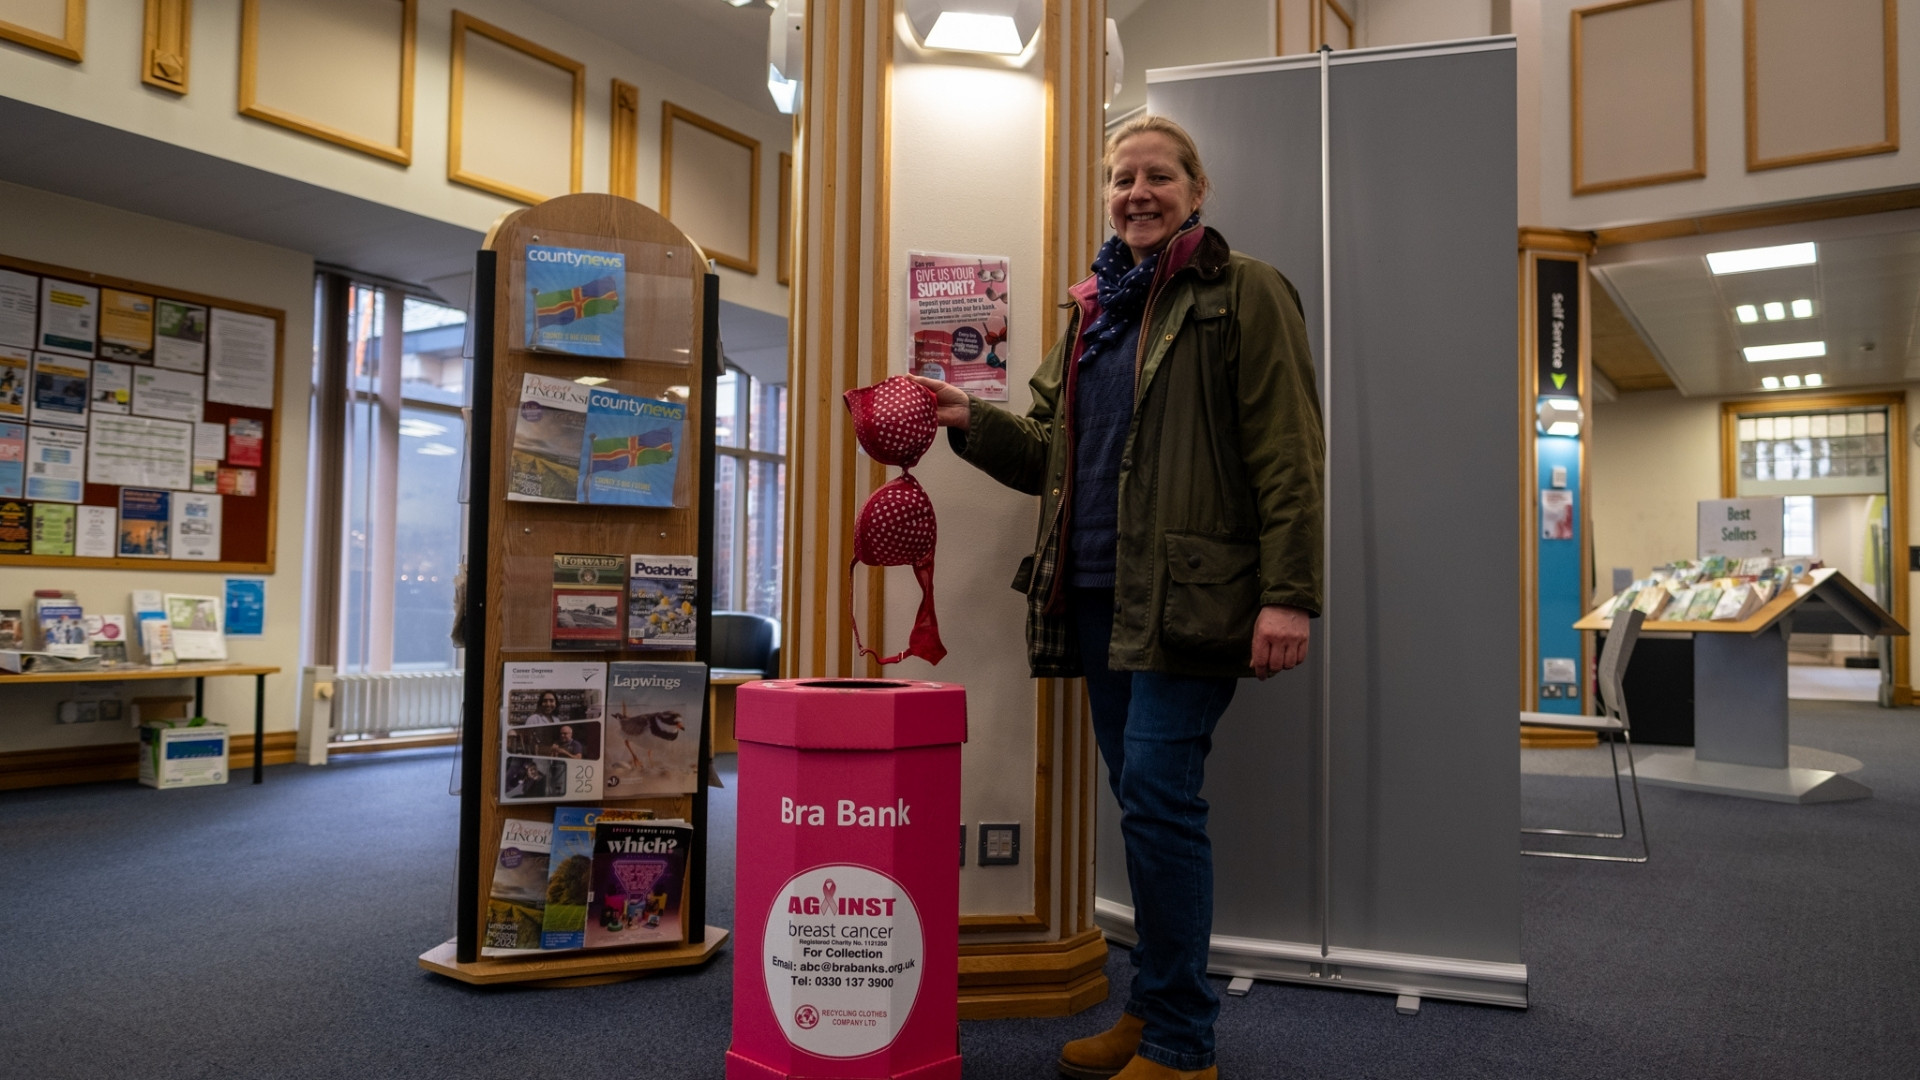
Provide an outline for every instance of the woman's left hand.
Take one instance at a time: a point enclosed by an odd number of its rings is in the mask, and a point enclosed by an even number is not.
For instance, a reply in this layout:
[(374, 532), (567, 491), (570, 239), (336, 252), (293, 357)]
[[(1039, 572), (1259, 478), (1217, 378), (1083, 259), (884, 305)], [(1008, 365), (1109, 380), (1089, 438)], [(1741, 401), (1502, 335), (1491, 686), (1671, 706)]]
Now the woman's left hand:
[(1264, 680), (1275, 673), (1293, 668), (1305, 659), (1309, 634), (1307, 613), (1299, 609), (1282, 605), (1269, 605), (1262, 608), (1256, 620), (1250, 665), (1259, 679)]

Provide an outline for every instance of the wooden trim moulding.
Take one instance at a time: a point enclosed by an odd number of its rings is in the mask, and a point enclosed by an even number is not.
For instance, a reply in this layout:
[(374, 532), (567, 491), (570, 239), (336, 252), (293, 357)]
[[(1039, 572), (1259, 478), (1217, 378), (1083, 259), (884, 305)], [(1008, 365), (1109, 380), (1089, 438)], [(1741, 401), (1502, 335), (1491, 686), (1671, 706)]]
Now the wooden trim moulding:
[(462, 164), (465, 58), (467, 33), (472, 32), (571, 73), (573, 82), (569, 194), (581, 192), (584, 131), (585, 64), (455, 9), (452, 24), (447, 180), (533, 206), (552, 196), (466, 171)]
[[(752, 275), (758, 272), (760, 173), (760, 144), (758, 140), (669, 102), (662, 103), (660, 198), (660, 213), (671, 220), (671, 182), (673, 151), (673, 122), (682, 120), (719, 137), (747, 148), (750, 154), (750, 173), (748, 225), (748, 252), (744, 255), (721, 252), (706, 243), (701, 245), (707, 256), (718, 264)], [(855, 78), (862, 73), (856, 69)]]
[(1596, 249), (1688, 236), (1704, 235), (1915, 209), (1920, 209), (1920, 185), (1871, 193), (1838, 196), (1704, 216), (1598, 229), (1594, 234)]
[(69, 569), (99, 569), (182, 572), (274, 574), (277, 560), (278, 503), (281, 485), (281, 432), (287, 422), (280, 401), (285, 388), (284, 356), (286, 315), (283, 310), (50, 264), (0, 255), (0, 268), (130, 292), (268, 318), (275, 323), (274, 405), (268, 411), (273, 414), (269, 438), (267, 536), (265, 562), (213, 561), (146, 558), (87, 558), (72, 556), (0, 555), (0, 566), (42, 566)]
[(1571, 29), (1570, 42), (1572, 193), (1579, 196), (1704, 178), (1707, 174), (1707, 122), (1704, 0), (1691, 0), (1693, 15), (1692, 33), (1694, 136), (1694, 163), (1691, 169), (1591, 183), (1584, 182), (1584, 141), (1582, 80), (1583, 70), (1582, 20), (1587, 17), (1652, 3), (1671, 2), (1667, 0), (1615, 0), (1609, 3), (1570, 11)]
[(146, 0), (145, 8), (141, 79), (144, 84), (181, 95), (189, 91), (191, 23), (191, 0)]
[(1109, 988), (1104, 969), (1109, 950), (1102, 931), (1090, 929), (1057, 942), (961, 945), (959, 963), (959, 1002), (961, 1019), (989, 1019), (1019, 1017), (1045, 1017), (1073, 1015), (1106, 998)]
[(63, 36), (57, 37), (17, 24), (0, 20), (0, 40), (8, 40), (77, 63), (83, 60), (85, 21), (85, 0), (67, 0)]
[(1757, 34), (1755, 0), (1744, 0), (1744, 92), (1747, 171), (1751, 172), (1895, 152), (1899, 151), (1899, 122), (1897, 26), (1897, 0), (1883, 0), (1884, 139), (1879, 142), (1771, 158), (1760, 158), (1758, 151), (1759, 134)]
[(404, 166), (411, 164), (413, 87), (416, 34), (417, 0), (396, 0), (402, 4), (401, 67), (399, 123), (396, 143), (385, 143), (259, 102), (257, 94), (258, 45), (259, 18), (257, 0), (242, 0), (241, 46), (238, 109), (241, 115), (269, 123)]
[(791, 286), (793, 247), (792, 178), (793, 154), (781, 151), (778, 155), (778, 204), (776, 270), (776, 283), (783, 286)]
[(639, 117), (640, 95), (637, 86), (615, 78), (611, 81), (609, 193), (637, 201), (637, 184), (639, 141)]

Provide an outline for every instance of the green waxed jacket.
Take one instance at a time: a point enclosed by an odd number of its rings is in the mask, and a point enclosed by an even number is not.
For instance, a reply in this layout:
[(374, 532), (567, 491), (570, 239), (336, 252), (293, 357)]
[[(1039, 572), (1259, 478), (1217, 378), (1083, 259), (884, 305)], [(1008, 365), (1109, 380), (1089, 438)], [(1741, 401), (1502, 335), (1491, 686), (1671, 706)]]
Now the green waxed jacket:
[[(1200, 226), (1173, 238), (1157, 271), (1137, 352), (1135, 408), (1123, 450), (1120, 476), (1114, 624), (1108, 662), (1113, 669), (1225, 676), (1248, 676), (1254, 620), (1263, 605), (1288, 605), (1317, 616), (1321, 610), (1323, 443), (1319, 403), (1299, 295), (1274, 267), (1231, 251), (1217, 232)], [(976, 399), (970, 403), (969, 430), (949, 429), (951, 445), (962, 458), (1011, 488), (1042, 497), (1035, 552), (1022, 563), (1013, 585), (1028, 595), (1028, 656), (1035, 677), (1071, 677), (1082, 673), (1065, 608), (1065, 555), (1072, 504), (1072, 400), (1082, 331), (1099, 314), (1096, 285), (1091, 277), (1071, 290), (1075, 303), (1068, 330), (1030, 380), (1032, 407), (1024, 417)]]

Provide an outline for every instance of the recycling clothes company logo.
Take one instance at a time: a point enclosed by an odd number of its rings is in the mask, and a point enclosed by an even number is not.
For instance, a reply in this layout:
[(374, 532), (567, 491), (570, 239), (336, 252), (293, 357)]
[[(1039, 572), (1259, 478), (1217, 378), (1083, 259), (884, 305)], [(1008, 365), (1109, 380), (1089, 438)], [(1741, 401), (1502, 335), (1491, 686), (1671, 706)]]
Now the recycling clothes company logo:
[(770, 1003), (787, 1040), (797, 1048), (823, 1057), (853, 1058), (889, 1047), (906, 1023), (918, 994), (924, 962), (923, 931), (918, 911), (906, 889), (889, 875), (864, 866), (834, 864), (814, 867), (792, 877), (776, 895), (768, 915), (763, 943), (763, 970)]

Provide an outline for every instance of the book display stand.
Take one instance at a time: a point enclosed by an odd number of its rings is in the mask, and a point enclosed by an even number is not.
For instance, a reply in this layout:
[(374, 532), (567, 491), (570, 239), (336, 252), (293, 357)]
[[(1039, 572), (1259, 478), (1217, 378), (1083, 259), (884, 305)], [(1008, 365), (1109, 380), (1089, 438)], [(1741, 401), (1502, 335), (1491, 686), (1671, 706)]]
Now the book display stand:
[[(517, 688), (510, 680), (532, 670), (605, 674), (627, 662), (707, 662), (710, 642), (715, 422), (711, 408), (719, 369), (718, 284), (700, 248), (665, 218), (630, 199), (577, 193), (509, 214), (490, 231), (476, 262), (466, 586), (462, 615), (467, 653), (462, 751), (456, 936), (419, 957), (422, 968), (468, 983), (578, 985), (705, 963), (729, 935), (705, 923), (708, 752), (705, 675), (698, 667), (696, 699), (663, 737), (698, 759), (678, 793), (627, 794), (653, 781), (639, 774), (650, 719), (678, 715), (621, 713), (611, 686), (553, 692)], [(638, 811), (691, 826), (678, 892), (679, 940), (592, 948), (597, 926), (622, 924), (631, 913), (623, 906), (586, 930), (586, 947), (486, 956), (490, 887), (510, 822), (552, 823), (557, 807)], [(626, 589), (627, 560), (644, 557), (698, 567), (692, 593), (656, 603)], [(539, 798), (523, 764), (522, 754), (549, 756)], [(618, 556), (617, 589), (593, 590)]]
[[(1734, 621), (1652, 620), (1643, 623), (1642, 634), (1690, 635), (1694, 644), (1694, 751), (1654, 753), (1638, 764), (1638, 779), (1644, 783), (1780, 802), (1808, 804), (1870, 797), (1872, 791), (1863, 784), (1831, 771), (1789, 766), (1787, 640), (1790, 632), (1905, 636), (1907, 629), (1834, 568), (1822, 568), (1789, 585), (1746, 619)], [(1573, 624), (1578, 631), (1607, 631), (1612, 624), (1604, 605)]]

